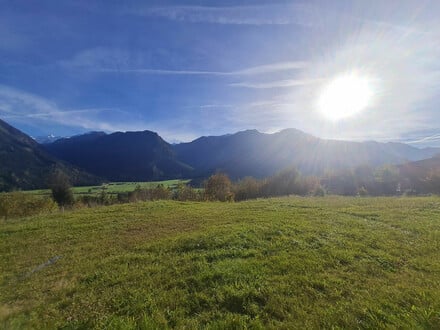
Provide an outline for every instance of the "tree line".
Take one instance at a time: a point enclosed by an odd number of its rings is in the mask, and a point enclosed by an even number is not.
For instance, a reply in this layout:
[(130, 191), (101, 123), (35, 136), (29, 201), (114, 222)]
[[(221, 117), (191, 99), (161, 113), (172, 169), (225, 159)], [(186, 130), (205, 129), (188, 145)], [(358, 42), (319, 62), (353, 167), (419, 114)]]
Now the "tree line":
[(166, 200), (189, 201), (241, 201), (251, 199), (290, 195), (313, 196), (323, 196), (327, 194), (350, 196), (383, 196), (429, 194), (440, 194), (440, 170), (432, 170), (425, 172), (407, 170), (403, 171), (395, 166), (387, 165), (376, 168), (368, 166), (361, 166), (351, 169), (343, 169), (335, 171), (329, 171), (320, 177), (314, 176), (304, 176), (294, 167), (288, 168), (266, 178), (258, 179), (249, 176), (233, 183), (225, 173), (217, 173), (211, 176), (202, 183), (200, 187), (195, 187), (182, 183), (173, 188), (159, 184), (153, 188), (143, 188), (138, 185), (134, 191), (115, 194), (107, 194), (104, 185), (100, 194), (79, 196), (75, 198), (68, 177), (61, 171), (54, 172), (49, 179), (50, 197), (38, 196), (23, 192), (5, 193), (0, 193), (0, 218), (18, 217), (50, 212), (59, 209), (78, 207), (86, 207), (143, 201)]

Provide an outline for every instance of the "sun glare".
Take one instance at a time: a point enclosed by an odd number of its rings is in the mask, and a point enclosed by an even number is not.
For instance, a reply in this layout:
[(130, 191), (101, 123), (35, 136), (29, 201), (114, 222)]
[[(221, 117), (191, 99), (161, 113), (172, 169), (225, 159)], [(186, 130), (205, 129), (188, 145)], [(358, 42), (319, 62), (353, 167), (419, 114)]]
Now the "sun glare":
[(372, 90), (370, 82), (368, 78), (353, 72), (341, 75), (335, 78), (325, 87), (320, 96), (318, 102), (318, 108), (321, 114), (326, 118), (332, 121), (337, 121), (351, 117), (363, 111), (370, 105), (372, 96)]

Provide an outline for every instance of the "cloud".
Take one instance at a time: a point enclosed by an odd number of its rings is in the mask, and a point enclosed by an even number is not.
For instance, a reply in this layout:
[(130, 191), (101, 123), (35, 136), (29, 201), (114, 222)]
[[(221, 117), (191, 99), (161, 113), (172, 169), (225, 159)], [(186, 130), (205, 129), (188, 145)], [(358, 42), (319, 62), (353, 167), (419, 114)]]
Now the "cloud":
[[(316, 5), (303, 3), (297, 3), (293, 4), (275, 4), (253, 5), (221, 6), (187, 6), (137, 7), (125, 8), (119, 12), (140, 16), (148, 16), (159, 17), (179, 22), (220, 24), (223, 25), (252, 25), (256, 26), (273, 25), (298, 25), (304, 27), (323, 27), (337, 23), (342, 21), (346, 24), (368, 24), (383, 29), (395, 30), (406, 33), (419, 33), (419, 30), (403, 25), (395, 24), (384, 21), (364, 17), (362, 6), (358, 7), (356, 12), (348, 14), (342, 11), (336, 10), (331, 6)], [(384, 7), (383, 3), (373, 4), (369, 4), (369, 6)]]
[(202, 110), (219, 109), (227, 109), (235, 107), (233, 106), (235, 105), (227, 104), (204, 104), (197, 107)]
[(229, 76), (237, 76), (254, 75), (284, 71), (295, 69), (301, 69), (307, 66), (306, 62), (300, 61), (296, 62), (284, 62), (274, 63), (258, 66), (251, 67), (239, 70), (233, 71), (214, 71), (192, 70), (175, 70), (153, 69), (144, 69), (140, 68), (136, 69), (123, 69), (125, 68), (110, 69), (102, 68), (96, 70), (102, 72), (134, 73), (145, 74), (170, 75), (200, 75)]
[(66, 68), (75, 69), (86, 69), (92, 71), (106, 73), (126, 73), (154, 75), (176, 75), (215, 76), (248, 76), (279, 72), (284, 72), (292, 70), (300, 70), (308, 67), (309, 63), (305, 61), (289, 61), (270, 63), (230, 71), (208, 70), (167, 69), (146, 68), (145, 62), (150, 58), (150, 54), (139, 52), (131, 52), (120, 49), (102, 48), (100, 47), (81, 51), (72, 58), (68, 60), (60, 61), (58, 64)]
[(196, 23), (230, 24), (237, 25), (282, 25), (295, 24), (309, 26), (312, 20), (309, 17), (312, 13), (310, 6), (302, 4), (294, 4), (290, 5), (268, 5), (246, 6), (213, 7), (209, 6), (175, 6), (135, 8), (126, 11), (127, 13), (144, 16), (153, 16), (160, 17), (176, 21)]
[(289, 70), (303, 69), (308, 67), (309, 63), (305, 61), (291, 61), (289, 62), (281, 62), (273, 63), (257, 66), (247, 68), (240, 70), (230, 72), (229, 74), (234, 75), (253, 75), (260, 74), (277, 72)]
[(265, 89), (280, 88), (300, 86), (307, 85), (315, 83), (320, 80), (317, 79), (311, 80), (306, 79), (302, 80), (288, 79), (289, 80), (284, 80), (265, 82), (247, 82), (233, 83), (228, 86), (236, 87), (240, 87), (254, 89)]
[[(10, 119), (14, 121), (27, 123), (31, 120), (41, 123), (45, 123), (50, 122), (71, 127), (78, 127), (89, 130), (95, 130), (114, 131), (126, 126), (121, 125), (116, 127), (114, 124), (100, 120), (95, 116), (103, 112), (109, 112), (113, 113), (122, 111), (117, 109), (109, 108), (68, 109), (62, 109), (56, 103), (34, 94), (30, 93), (6, 86), (0, 84), (0, 113), (3, 119)], [(140, 129), (140, 125), (132, 125)]]
[[(54, 111), (50, 112), (34, 113), (25, 113), (19, 114), (15, 113), (3, 116), (3, 118), (8, 119), (33, 118), (46, 118), (50, 120), (54, 118), (56, 122), (56, 117), (64, 116), (67, 117), (76, 114), (89, 114), (95, 112), (111, 111), (111, 108), (89, 108), (91, 109), (74, 110)], [(2, 111), (2, 107), (0, 105), (0, 111)]]
[(406, 143), (413, 144), (427, 144), (435, 142), (440, 142), (440, 133), (435, 133), (437, 134), (421, 137), (420, 137), (414, 140), (408, 141), (406, 141)]
[(171, 141), (177, 140), (182, 141), (190, 141), (197, 136), (193, 133), (188, 133), (188, 131), (182, 130), (182, 121), (177, 119), (171, 124), (168, 119), (165, 123), (152, 121), (147, 123), (140, 118), (131, 118), (130, 114), (122, 110), (113, 108), (65, 109), (59, 106), (54, 102), (40, 96), (24, 91), (9, 87), (4, 85), (0, 85), (0, 118), (10, 120), (11, 122), (44, 127), (51, 123), (59, 125), (87, 130), (96, 130), (110, 132), (123, 131), (140, 131), (149, 130), (157, 132), (164, 138)]
[(133, 73), (138, 74), (161, 75), (196, 75), (200, 76), (209, 75), (222, 76), (229, 75), (231, 74), (227, 72), (213, 71), (209, 71), (187, 70), (175, 70), (155, 69), (151, 69), (135, 68), (131, 69), (127, 68), (116, 68), (118, 69), (110, 68), (95, 68), (95, 71), (106, 73)]

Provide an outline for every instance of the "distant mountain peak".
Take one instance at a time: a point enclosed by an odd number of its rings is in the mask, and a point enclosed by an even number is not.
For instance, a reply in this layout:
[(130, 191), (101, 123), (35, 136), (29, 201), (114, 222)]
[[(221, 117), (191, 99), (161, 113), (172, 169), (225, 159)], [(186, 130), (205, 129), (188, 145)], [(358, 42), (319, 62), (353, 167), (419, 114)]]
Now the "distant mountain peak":
[[(309, 134), (304, 132), (304, 131), (294, 128), (286, 128), (279, 131), (278, 134), (298, 134), (311, 135)], [(276, 134), (278, 133), (273, 133)]]
[(58, 136), (57, 136), (53, 134), (49, 134), (45, 136), (38, 136), (34, 138), (33, 138), (37, 143), (41, 144), (45, 144), (55, 142), (55, 141), (66, 137)]

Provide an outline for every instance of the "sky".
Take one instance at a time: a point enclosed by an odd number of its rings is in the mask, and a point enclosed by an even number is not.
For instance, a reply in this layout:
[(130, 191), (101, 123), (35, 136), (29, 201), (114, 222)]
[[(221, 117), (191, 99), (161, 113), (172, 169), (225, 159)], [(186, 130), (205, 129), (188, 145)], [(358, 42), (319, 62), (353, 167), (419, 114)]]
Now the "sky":
[[(168, 142), (189, 141), (204, 135), (221, 135), (251, 128), (270, 133), (287, 128), (296, 128), (323, 138), (358, 140), (399, 141), (422, 147), (440, 145), (440, 1), (372, 0), (329, 1), (325, 0), (283, 1), (184, 1), (96, 1), (66, 0), (60, 1), (0, 0), (0, 118), (32, 136), (56, 135), (67, 136), (93, 131), (128, 131), (149, 130), (157, 132)], [(371, 97), (363, 112), (337, 121), (330, 120), (319, 111), (318, 101), (326, 87), (338, 76), (354, 73), (368, 78)]]

